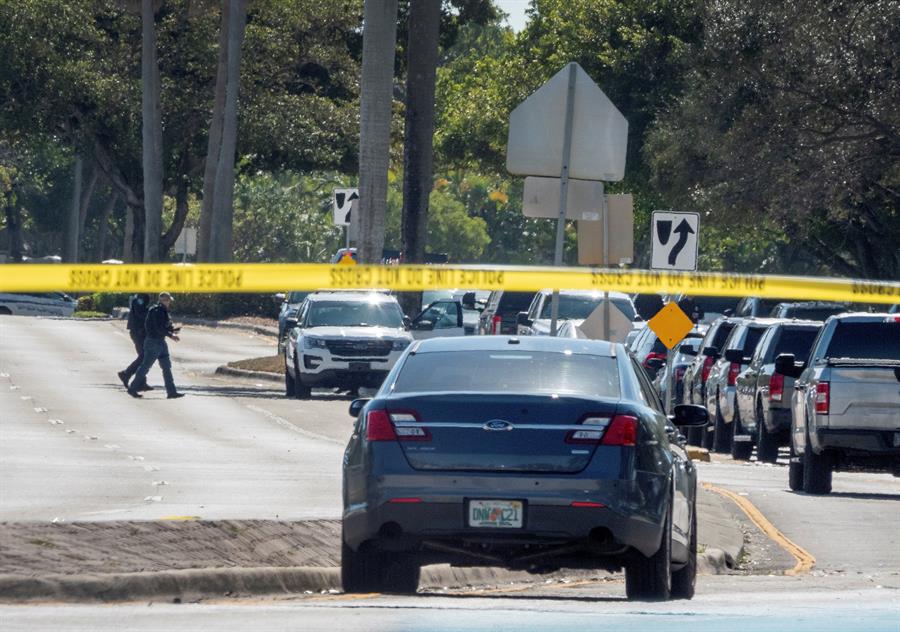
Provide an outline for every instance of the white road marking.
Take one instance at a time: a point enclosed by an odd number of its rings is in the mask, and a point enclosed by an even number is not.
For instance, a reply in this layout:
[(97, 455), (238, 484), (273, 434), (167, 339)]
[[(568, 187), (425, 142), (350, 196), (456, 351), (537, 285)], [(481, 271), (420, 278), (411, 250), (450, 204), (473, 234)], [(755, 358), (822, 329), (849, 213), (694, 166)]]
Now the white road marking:
[(308, 431), (297, 426), (285, 419), (269, 411), (254, 405), (245, 405), (248, 409), (261, 414), (283, 427), (291, 431), (311, 439), (322, 441), (338, 445), (344, 445), (344, 442), (336, 439)]

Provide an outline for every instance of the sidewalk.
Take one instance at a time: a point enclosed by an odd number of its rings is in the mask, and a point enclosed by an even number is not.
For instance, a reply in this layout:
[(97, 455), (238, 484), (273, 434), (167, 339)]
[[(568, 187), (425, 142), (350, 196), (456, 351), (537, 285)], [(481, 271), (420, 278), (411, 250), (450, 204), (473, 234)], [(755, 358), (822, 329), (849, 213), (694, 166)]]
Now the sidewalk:
[[(0, 523), (0, 601), (14, 601), (35, 599), (80, 601), (89, 600), (179, 599), (184, 600), (233, 594), (266, 594), (340, 589), (340, 522), (336, 520), (297, 522), (259, 521), (180, 521), (68, 523)], [(698, 507), (700, 555), (700, 573), (725, 573), (727, 557), (739, 558), (744, 537), (723, 499), (700, 488)], [(422, 587), (452, 587), (534, 581), (543, 576), (493, 569), (467, 569), (434, 566), (423, 569)], [(560, 571), (552, 577), (603, 575), (594, 573)]]

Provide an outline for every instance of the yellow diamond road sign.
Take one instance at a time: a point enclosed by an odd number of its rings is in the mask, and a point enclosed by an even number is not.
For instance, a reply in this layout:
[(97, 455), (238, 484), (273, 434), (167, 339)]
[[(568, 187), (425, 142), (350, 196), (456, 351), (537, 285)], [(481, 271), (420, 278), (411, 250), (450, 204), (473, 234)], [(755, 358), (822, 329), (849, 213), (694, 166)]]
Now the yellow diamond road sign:
[(648, 326), (655, 332), (666, 347), (671, 350), (690, 332), (694, 325), (690, 319), (675, 302), (669, 302), (648, 322)]

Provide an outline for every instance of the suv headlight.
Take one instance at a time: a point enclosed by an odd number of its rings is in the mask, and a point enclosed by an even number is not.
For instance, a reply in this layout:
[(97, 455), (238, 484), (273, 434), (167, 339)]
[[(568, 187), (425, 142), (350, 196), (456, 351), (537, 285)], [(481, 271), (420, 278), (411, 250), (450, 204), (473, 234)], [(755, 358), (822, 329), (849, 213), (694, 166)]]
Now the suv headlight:
[(323, 348), (323, 349), (327, 347), (325, 339), (306, 336), (303, 339), (303, 347), (306, 349)]
[(401, 351), (406, 349), (409, 345), (411, 341), (408, 339), (400, 338), (402, 339), (397, 339), (393, 340), (392, 346), (392, 350), (397, 351)]

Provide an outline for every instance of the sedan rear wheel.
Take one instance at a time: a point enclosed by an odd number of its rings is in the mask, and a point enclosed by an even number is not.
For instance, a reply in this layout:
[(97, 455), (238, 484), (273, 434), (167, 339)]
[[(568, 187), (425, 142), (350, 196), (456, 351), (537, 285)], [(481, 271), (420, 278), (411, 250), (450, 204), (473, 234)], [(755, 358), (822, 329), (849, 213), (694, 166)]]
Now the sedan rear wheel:
[(420, 568), (410, 556), (388, 554), (373, 549), (365, 544), (355, 552), (342, 540), (341, 576), (344, 593), (361, 593), (376, 592), (392, 594), (416, 594), (420, 577)]
[(697, 529), (696, 508), (695, 506), (691, 523), (691, 529), (689, 555), (687, 564), (682, 568), (672, 574), (671, 597), (679, 599), (690, 599), (694, 596), (697, 567), (697, 553), (698, 549), (697, 538)]
[(625, 568), (626, 580), (626, 594), (629, 599), (647, 601), (662, 601), (670, 599), (672, 588), (671, 553), (671, 508), (666, 513), (665, 526), (659, 550), (648, 558), (637, 552)]

